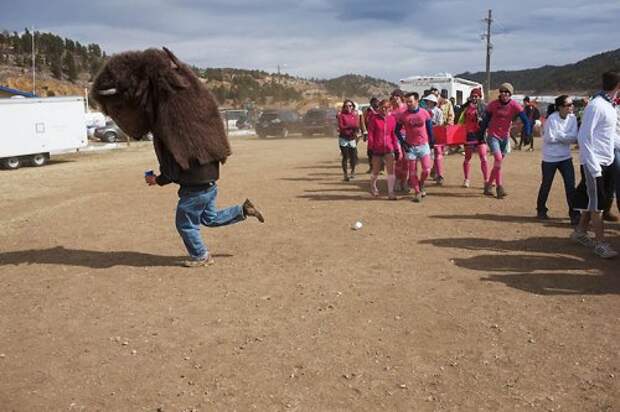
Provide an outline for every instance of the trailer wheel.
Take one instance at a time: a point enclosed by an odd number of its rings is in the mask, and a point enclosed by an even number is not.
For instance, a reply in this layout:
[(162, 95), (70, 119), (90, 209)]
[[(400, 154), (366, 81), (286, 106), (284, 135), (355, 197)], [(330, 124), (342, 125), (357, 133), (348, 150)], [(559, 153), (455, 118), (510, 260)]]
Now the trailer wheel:
[(21, 165), (21, 159), (17, 157), (12, 157), (8, 158), (2, 159), (2, 166), (7, 169), (12, 170), (18, 169)]
[(30, 160), (31, 165), (36, 167), (40, 167), (46, 164), (48, 160), (48, 158), (47, 154), (43, 153), (39, 153), (39, 154), (32, 155), (29, 160)]

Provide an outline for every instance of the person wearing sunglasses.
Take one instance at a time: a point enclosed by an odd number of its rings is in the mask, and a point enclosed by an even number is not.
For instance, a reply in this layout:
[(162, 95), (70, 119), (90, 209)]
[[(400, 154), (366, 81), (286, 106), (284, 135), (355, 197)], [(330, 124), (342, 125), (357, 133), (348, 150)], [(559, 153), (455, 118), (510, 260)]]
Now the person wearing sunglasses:
[[(356, 111), (355, 106), (352, 100), (346, 99), (343, 103), (341, 110), (338, 116), (339, 146), (341, 151), (342, 159), (341, 164), (344, 176), (344, 181), (348, 181), (355, 176), (355, 169), (357, 162), (357, 135), (360, 129), (360, 117)], [(349, 175), (347, 164), (351, 165), (350, 166), (351, 171)]]
[(488, 181), (489, 175), (487, 156), (488, 149), (483, 137), (480, 133), (480, 123), (484, 115), (486, 107), (481, 100), (483, 91), (479, 88), (475, 88), (470, 92), (470, 96), (467, 102), (463, 107), (461, 113), (458, 123), (464, 125), (466, 132), (465, 157), (463, 163), (464, 180), (463, 187), (470, 188), (471, 162), (474, 152), (478, 152), (484, 185)]
[(368, 119), (368, 148), (372, 155), (372, 172), (370, 178), (370, 192), (375, 197), (379, 197), (379, 191), (377, 185), (378, 175), (384, 163), (387, 174), (388, 198), (391, 200), (396, 200), (394, 189), (395, 183), (394, 164), (400, 153), (399, 149), (399, 143), (395, 133), (396, 123), (396, 117), (390, 113), (390, 102), (385, 99), (378, 103), (378, 112)]
[(543, 133), (542, 158), (541, 168), (542, 172), (542, 179), (537, 198), (537, 219), (545, 220), (549, 219), (546, 203), (550, 192), (556, 171), (560, 172), (563, 180), (570, 221), (573, 226), (578, 224), (579, 218), (579, 213), (573, 209), (573, 200), (575, 189), (575, 175), (570, 148), (577, 140), (578, 127), (576, 117), (573, 113), (573, 103), (571, 98), (565, 94), (557, 97), (545, 122)]
[(518, 115), (523, 123), (524, 129), (527, 134), (531, 133), (531, 125), (521, 105), (511, 98), (514, 91), (513, 86), (509, 83), (502, 83), (499, 88), (499, 98), (493, 101), (487, 105), (485, 114), (481, 124), (481, 134), (487, 133), (487, 143), (494, 157), (494, 164), (488, 180), (485, 184), (484, 191), (485, 195), (493, 196), (492, 188), (494, 183), (496, 184), (496, 195), (497, 199), (502, 199), (507, 195), (503, 183), (502, 168), (504, 159), (509, 151), (510, 137), (510, 131), (512, 124), (512, 119)]

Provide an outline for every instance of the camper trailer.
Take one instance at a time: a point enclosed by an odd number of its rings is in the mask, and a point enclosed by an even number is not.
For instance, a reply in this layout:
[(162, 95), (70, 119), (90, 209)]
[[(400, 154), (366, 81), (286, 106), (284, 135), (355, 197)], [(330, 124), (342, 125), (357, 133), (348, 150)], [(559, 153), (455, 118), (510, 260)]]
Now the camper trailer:
[(16, 98), (0, 99), (0, 166), (9, 169), (16, 169), (25, 164), (36, 166), (41, 166), (48, 162), (50, 154), (71, 152), (87, 145), (87, 131), (85, 125), (85, 100), (81, 97), (55, 97), (39, 98)]
[(444, 89), (448, 90), (449, 97), (454, 97), (457, 105), (461, 105), (466, 101), (472, 89), (479, 88), (483, 91), (484, 98), (484, 91), (482, 85), (476, 82), (460, 78), (454, 77), (448, 73), (440, 73), (435, 75), (425, 76), (413, 76), (400, 80), (400, 86), (403, 91), (408, 92), (417, 92), (421, 97), (424, 91), (434, 87), (440, 90)]

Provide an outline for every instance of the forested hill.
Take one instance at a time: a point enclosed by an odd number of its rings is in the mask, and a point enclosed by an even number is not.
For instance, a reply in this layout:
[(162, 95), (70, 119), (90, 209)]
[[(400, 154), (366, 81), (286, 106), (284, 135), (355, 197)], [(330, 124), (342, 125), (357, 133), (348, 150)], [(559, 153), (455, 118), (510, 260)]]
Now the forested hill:
[[(552, 66), (548, 65), (538, 68), (513, 71), (497, 71), (491, 73), (491, 79), (492, 89), (496, 89), (502, 82), (511, 82), (518, 93), (543, 94), (552, 94), (560, 92), (568, 92), (576, 94), (588, 94), (600, 89), (601, 74), (606, 71), (620, 71), (620, 49), (594, 55), (575, 63), (561, 66)], [(467, 72), (456, 76), (486, 84), (486, 76), (484, 72), (471, 73)]]
[[(0, 29), (0, 85), (32, 91), (32, 44), (34, 35), (36, 65), (36, 93), (41, 96), (54, 95), (82, 94), (88, 84), (108, 57), (98, 44), (83, 44), (75, 40), (61, 37), (52, 33), (31, 32), (27, 29), (20, 33)], [(202, 78), (221, 104), (229, 106), (238, 106), (250, 100), (262, 105), (269, 105), (273, 104), (303, 106), (335, 104), (344, 97), (365, 101), (372, 95), (385, 96), (397, 85), (383, 80), (356, 74), (349, 74), (328, 80), (318, 79), (304, 79), (286, 74), (268, 73), (261, 70), (248, 70), (233, 68), (206, 68), (192, 67), (197, 75)]]

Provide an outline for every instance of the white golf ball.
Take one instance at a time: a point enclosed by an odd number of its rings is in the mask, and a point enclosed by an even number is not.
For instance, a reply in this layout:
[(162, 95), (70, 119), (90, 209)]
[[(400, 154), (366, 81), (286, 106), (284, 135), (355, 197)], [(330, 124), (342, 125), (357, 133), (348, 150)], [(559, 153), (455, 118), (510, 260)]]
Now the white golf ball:
[(355, 230), (360, 230), (363, 226), (362, 222), (358, 221), (357, 221), (353, 224), (352, 228)]

